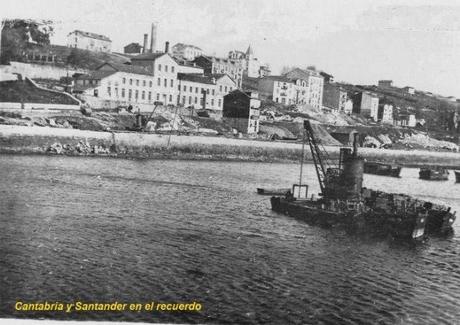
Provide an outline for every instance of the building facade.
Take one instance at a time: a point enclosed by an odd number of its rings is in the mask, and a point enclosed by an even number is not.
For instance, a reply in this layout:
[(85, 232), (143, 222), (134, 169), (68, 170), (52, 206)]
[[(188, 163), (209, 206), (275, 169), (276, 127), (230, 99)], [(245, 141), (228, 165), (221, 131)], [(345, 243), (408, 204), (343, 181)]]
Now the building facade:
[(353, 107), (353, 113), (364, 117), (373, 119), (377, 122), (377, 118), (379, 103), (379, 98), (375, 94), (368, 92), (363, 91), (361, 92), (357, 92), (352, 95)]
[(394, 124), (393, 111), (394, 106), (390, 103), (384, 102), (380, 102), (379, 104), (377, 117), (373, 119), (375, 120), (385, 124)]
[(378, 82), (378, 86), (384, 88), (389, 88), (393, 87), (393, 81), (391, 80), (379, 80)]
[(254, 52), (251, 46), (249, 45), (247, 50), (244, 52), (237, 50), (233, 50), (228, 53), (228, 58), (232, 60), (238, 61), (243, 68), (243, 76), (251, 78), (261, 78), (270, 75), (270, 70), (269, 66), (265, 64), (265, 65), (261, 64), (259, 60), (255, 57)]
[(76, 30), (67, 35), (67, 46), (72, 48), (76, 48), (88, 50), (96, 52), (111, 52), (111, 45), (112, 41), (106, 36), (98, 34)]
[(211, 110), (220, 115), (222, 115), (224, 96), (237, 88), (235, 83), (227, 74), (211, 74), (207, 75), (199, 74), (190, 74), (180, 73), (178, 76), (177, 99), (177, 104), (187, 107), (192, 107), (196, 109), (204, 109)]
[(176, 43), (172, 48), (172, 55), (175, 57), (180, 58), (191, 61), (195, 59), (197, 57), (204, 55), (204, 51), (200, 48), (196, 46), (187, 44), (180, 43)]
[(138, 54), (142, 53), (143, 49), (143, 45), (142, 47), (139, 43), (131, 43), (125, 46), (124, 47), (124, 53), (127, 54)]
[[(346, 105), (349, 100), (347, 92), (343, 88), (338, 85), (331, 83), (325, 83), (323, 91), (323, 107), (327, 109), (347, 113), (351, 109)], [(348, 103), (349, 107), (350, 103)]]
[(317, 71), (310, 69), (301, 69), (297, 68), (285, 74), (284, 76), (292, 80), (297, 79), (305, 80), (307, 82), (306, 103), (316, 108), (321, 109), (323, 105), (323, 99), (324, 78)]
[(257, 93), (253, 92), (244, 92), (238, 89), (231, 92), (224, 97), (223, 117), (224, 121), (230, 125), (239, 132), (247, 134), (257, 134), (259, 131), (259, 120), (260, 112), (259, 110), (261, 103)]
[(203, 55), (196, 58), (193, 62), (199, 67), (203, 68), (205, 74), (226, 74), (232, 78), (238, 88), (241, 88), (242, 84), (244, 66), (242, 65), (240, 61), (232, 59), (219, 58), (210, 56), (205, 56)]
[(261, 97), (265, 99), (272, 100), (273, 102), (280, 103), (284, 105), (290, 105), (295, 104), (296, 96), (296, 86), (292, 80), (283, 76), (269, 76), (259, 79), (258, 84), (258, 91)]

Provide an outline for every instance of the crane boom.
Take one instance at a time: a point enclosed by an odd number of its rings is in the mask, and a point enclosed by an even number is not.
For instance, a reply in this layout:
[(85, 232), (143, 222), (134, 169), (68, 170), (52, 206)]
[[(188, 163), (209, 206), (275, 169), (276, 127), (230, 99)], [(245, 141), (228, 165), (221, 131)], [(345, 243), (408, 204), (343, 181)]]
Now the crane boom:
[(324, 158), (324, 154), (321, 151), (319, 147), (309, 120), (304, 120), (304, 126), (306, 133), (306, 138), (309, 144), (315, 168), (319, 183), (322, 194), (326, 193), (325, 192), (326, 186), (326, 173), (327, 169), (325, 165), (327, 158)]

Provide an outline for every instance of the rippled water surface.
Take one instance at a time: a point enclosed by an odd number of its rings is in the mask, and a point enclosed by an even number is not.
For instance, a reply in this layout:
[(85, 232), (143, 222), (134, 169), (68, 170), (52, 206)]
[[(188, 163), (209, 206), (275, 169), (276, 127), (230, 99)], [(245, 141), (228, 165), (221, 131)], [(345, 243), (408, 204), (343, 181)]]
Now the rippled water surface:
[[(434, 238), (424, 245), (416, 247), (348, 236), (341, 231), (321, 229), (270, 211), (269, 197), (257, 196), (255, 187), (288, 187), (298, 179), (298, 165), (281, 164), (107, 159), (30, 156), (1, 156), (0, 164), (0, 317), (25, 317), (13, 309), (15, 301), (128, 301), (200, 301), (204, 307), (200, 313), (148, 313), (26, 314), (31, 317), (128, 320), (132, 321), (237, 324), (460, 324), (460, 221), (455, 225), (457, 233), (448, 239)], [(410, 194), (449, 205), (460, 212), (460, 184), (455, 184), (453, 173), (447, 182), (428, 182), (417, 179), (419, 170), (404, 168), (400, 179), (365, 175), (365, 185), (377, 189)], [(316, 193), (318, 189), (312, 166), (306, 166), (306, 178)]]

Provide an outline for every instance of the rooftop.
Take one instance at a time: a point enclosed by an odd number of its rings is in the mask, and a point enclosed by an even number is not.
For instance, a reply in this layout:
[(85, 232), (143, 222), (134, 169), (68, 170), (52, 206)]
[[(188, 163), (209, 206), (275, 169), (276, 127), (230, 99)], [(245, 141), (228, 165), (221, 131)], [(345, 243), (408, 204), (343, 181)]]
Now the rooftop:
[(131, 60), (151, 60), (153, 61), (162, 56), (167, 54), (163, 52), (158, 52), (156, 53), (146, 53), (140, 54), (136, 56), (131, 58)]
[(227, 75), (225, 74), (213, 74), (205, 75), (201, 74), (179, 73), (178, 75), (178, 79), (181, 80), (189, 81), (199, 83), (210, 84), (214, 84), (216, 83), (212, 81), (214, 80), (212, 79), (217, 80)]
[(178, 43), (176, 44), (171, 48), (175, 49), (179, 49), (178, 50), (182, 49), (187, 48), (187, 47), (192, 48), (196, 50), (202, 51), (202, 49), (196, 46), (182, 43)]
[(104, 70), (100, 70), (100, 68), (107, 65), (111, 67), (115, 70), (120, 72), (124, 72), (128, 73), (137, 74), (147, 75), (151, 76), (153, 74), (152, 73), (143, 67), (141, 66), (126, 64), (108, 63), (106, 62), (98, 67), (98, 68), (95, 69), (98, 71), (106, 71)]
[(87, 37), (110, 42), (112, 41), (106, 36), (99, 34), (88, 32), (83, 31), (79, 30), (72, 31), (74, 32), (69, 33), (69, 35), (73, 33), (82, 35)]

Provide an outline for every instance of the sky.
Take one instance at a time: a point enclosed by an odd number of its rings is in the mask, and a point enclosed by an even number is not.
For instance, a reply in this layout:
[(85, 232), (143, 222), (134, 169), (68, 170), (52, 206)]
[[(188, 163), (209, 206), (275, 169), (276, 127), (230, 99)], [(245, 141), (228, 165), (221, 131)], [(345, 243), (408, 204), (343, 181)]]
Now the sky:
[(67, 34), (76, 29), (103, 34), (111, 38), (113, 51), (122, 52), (123, 46), (133, 42), (143, 43), (143, 33), (149, 33), (152, 21), (158, 22), (158, 47), (163, 48), (166, 40), (172, 45), (178, 42), (197, 45), (210, 55), (226, 56), (231, 49), (245, 50), (251, 45), (257, 58), (263, 63), (268, 63), (272, 69), (272, 74), (278, 74), (284, 66), (314, 66), (333, 75), (336, 81), (343, 81), (356, 84), (377, 84), (378, 79), (392, 79), (396, 87), (412, 86), (417, 89), (460, 98), (460, 0), (341, 0), (126, 0), (1, 0), (0, 18), (21, 18), (50, 19), (55, 21), (55, 31), (51, 43), (65, 45)]

